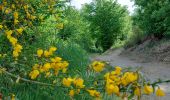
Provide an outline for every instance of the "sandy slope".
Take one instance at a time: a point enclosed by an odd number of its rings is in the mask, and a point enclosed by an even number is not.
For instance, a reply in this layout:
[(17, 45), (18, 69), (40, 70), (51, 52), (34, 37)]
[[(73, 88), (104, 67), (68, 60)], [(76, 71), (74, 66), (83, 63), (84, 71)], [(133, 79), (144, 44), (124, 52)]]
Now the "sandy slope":
[[(110, 50), (105, 53), (101, 55), (92, 55), (92, 59), (95, 60), (100, 60), (109, 62), (112, 66), (116, 66), (116, 65), (124, 67), (131, 67), (136, 68), (141, 67), (141, 71), (147, 75), (147, 77), (153, 81), (159, 78), (164, 79), (170, 79), (170, 64), (160, 63), (162, 62), (158, 62), (152, 61), (154, 62), (148, 61), (144, 61), (142, 57), (142, 59), (137, 55), (132, 55), (132, 53), (126, 54), (127, 55), (123, 54), (120, 53), (124, 50), (122, 49), (118, 49), (116, 50)], [(170, 100), (170, 84), (161, 84), (161, 88), (165, 90), (167, 95), (164, 97), (159, 98), (155, 96), (154, 95), (149, 97), (147, 96), (144, 97), (143, 100)]]

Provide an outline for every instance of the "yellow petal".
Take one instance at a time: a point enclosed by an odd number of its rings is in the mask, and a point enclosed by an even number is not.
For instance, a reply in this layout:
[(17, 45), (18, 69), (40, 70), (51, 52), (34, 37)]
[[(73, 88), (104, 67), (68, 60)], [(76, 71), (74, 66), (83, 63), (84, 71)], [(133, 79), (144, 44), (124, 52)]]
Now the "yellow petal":
[(42, 49), (38, 49), (37, 52), (37, 56), (40, 57), (42, 56), (43, 52), (43, 50)]
[(72, 98), (75, 94), (75, 91), (74, 90), (70, 90), (69, 94)]
[(144, 93), (149, 95), (149, 94), (153, 93), (153, 88), (151, 86), (145, 85), (144, 88)]
[(156, 95), (159, 96), (165, 96), (165, 92), (159, 88), (158, 88), (156, 92)]
[(136, 89), (135, 87), (134, 94), (137, 96), (141, 96), (141, 91), (139, 87), (137, 87)]

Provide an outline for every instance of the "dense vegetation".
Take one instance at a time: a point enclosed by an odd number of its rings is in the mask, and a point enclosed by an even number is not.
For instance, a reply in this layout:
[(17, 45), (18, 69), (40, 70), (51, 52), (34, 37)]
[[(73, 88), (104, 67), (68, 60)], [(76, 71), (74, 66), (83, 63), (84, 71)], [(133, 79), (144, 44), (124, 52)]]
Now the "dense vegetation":
[(153, 36), (160, 39), (166, 37), (170, 34), (170, 25), (169, 23), (170, 19), (169, 15), (170, 9), (168, 0), (163, 1), (155, 0), (153, 2), (150, 0), (134, 0), (135, 4), (137, 7), (136, 12), (131, 17), (125, 6), (120, 5), (114, 0), (94, 0), (89, 4), (85, 4), (82, 9), (78, 10), (68, 4), (67, 1), (59, 0), (1, 0), (0, 3), (0, 76), (0, 99), (23, 100), (55, 100), (56, 98), (60, 100), (67, 99), (87, 100), (94, 99), (111, 99), (119, 97), (126, 98), (131, 98), (135, 96), (139, 99), (144, 94), (148, 95), (154, 92), (156, 87), (156, 96), (164, 96), (165, 94), (159, 87), (158, 83), (169, 82), (169, 80), (165, 81), (160, 80), (153, 83), (149, 81), (137, 70), (133, 70), (123, 69), (118, 66), (113, 67), (106, 64), (106, 62), (99, 61), (95, 61), (91, 63), (89, 58), (88, 53), (100, 51), (100, 52), (104, 52), (111, 48), (122, 46), (128, 43), (133, 43), (143, 39), (145, 37), (154, 35)]
[(136, 25), (140, 27), (143, 31), (143, 33), (147, 36), (153, 36), (160, 39), (164, 37), (168, 37), (170, 34), (170, 2), (169, 0), (137, 0), (132, 0), (134, 1), (137, 8), (133, 16), (134, 25), (136, 26)]
[(59, 33), (61, 38), (65, 40), (67, 39), (72, 40), (77, 43), (84, 48), (89, 51), (95, 50), (102, 51), (104, 52), (116, 44), (120, 44), (124, 43), (121, 41), (126, 41), (131, 32), (131, 24), (130, 17), (128, 14), (128, 12), (125, 7), (123, 7), (119, 4), (117, 2), (102, 0), (96, 0), (89, 4), (84, 5), (84, 7), (79, 11), (71, 7), (68, 7), (65, 15), (67, 20), (66, 21), (64, 29)]
[(85, 5), (82, 12), (84, 14), (86, 21), (87, 19), (90, 23), (91, 33), (93, 37), (94, 40), (96, 40), (95, 42), (95, 46), (97, 47), (101, 47), (103, 51), (105, 51), (112, 47), (114, 44), (120, 41), (125, 41), (128, 37), (129, 33), (130, 35), (131, 29), (130, 31), (131, 24), (129, 20), (130, 20), (128, 13), (126, 9), (116, 2), (110, 1), (101, 0), (97, 0), (95, 1), (89, 5)]
[(65, 16), (64, 28), (58, 33), (58, 37), (65, 41), (69, 41), (73, 42), (77, 44), (83, 48), (88, 51), (91, 51), (93, 47), (93, 42), (92, 37), (90, 33), (89, 27), (89, 23), (88, 22), (83, 20), (83, 18), (80, 13), (79, 11), (72, 7), (68, 6), (65, 10), (64, 14)]
[(89, 4), (85, 4), (82, 9), (78, 11), (73, 7), (69, 7), (66, 11), (66, 15), (67, 23), (65, 24), (65, 28), (64, 28), (61, 33), (63, 39), (67, 38), (72, 40), (81, 46), (88, 51), (92, 52), (93, 51), (99, 51), (103, 52), (107, 50), (112, 47), (118, 47), (124, 45), (130, 47), (128, 46), (132, 46), (135, 44), (139, 44), (143, 42), (145, 40), (149, 38), (155, 38), (160, 39), (165, 38), (169, 38), (170, 30), (170, 16), (170, 9), (169, 5), (170, 3), (168, 0), (164, 1), (158, 0), (151, 1), (145, 0), (132, 0), (135, 4), (136, 9), (132, 15), (129, 15), (128, 11), (127, 11), (126, 7), (123, 7), (115, 1), (101, 0), (94, 0), (93, 2)]

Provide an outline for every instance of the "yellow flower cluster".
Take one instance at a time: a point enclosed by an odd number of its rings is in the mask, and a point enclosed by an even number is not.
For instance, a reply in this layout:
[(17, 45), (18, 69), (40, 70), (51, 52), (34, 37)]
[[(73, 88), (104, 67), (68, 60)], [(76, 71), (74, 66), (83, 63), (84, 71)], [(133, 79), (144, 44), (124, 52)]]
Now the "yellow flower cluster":
[(93, 70), (97, 72), (99, 72), (103, 71), (103, 70), (105, 66), (105, 64), (99, 61), (94, 61), (91, 66), (92, 66)]
[[(44, 73), (45, 73), (45, 76), (46, 78), (51, 76), (52, 75), (56, 75), (56, 77), (61, 69), (62, 73), (66, 73), (67, 69), (69, 65), (70, 64), (66, 61), (62, 61), (62, 58), (58, 57), (56, 57), (51, 59), (53, 60), (50, 62), (45, 63), (44, 65), (40, 65), (36, 64), (33, 66), (32, 70), (29, 75), (31, 78), (32, 79), (36, 79), (37, 78), (39, 74)], [(36, 73), (33, 72), (37, 71), (36, 72)], [(51, 71), (52, 70), (54, 71)]]
[(37, 56), (40, 57), (44, 56), (45, 57), (49, 57), (53, 55), (53, 53), (58, 49), (55, 47), (50, 47), (49, 50), (47, 50), (43, 51), (42, 49), (38, 49), (37, 52)]
[[(147, 95), (148, 95), (152, 94), (154, 90), (152, 89), (154, 88), (149, 85), (145, 85), (143, 91), (142, 91), (140, 87), (136, 87), (134, 91), (134, 94), (137, 96), (141, 96), (142, 92), (143, 93)], [(161, 87), (158, 87), (157, 91), (156, 89), (156, 96), (162, 97), (160, 96), (165, 96), (165, 92), (164, 91), (159, 88)]]
[(101, 97), (100, 92), (96, 91), (98, 90), (89, 89), (87, 90), (92, 97), (99, 98)]
[(24, 28), (20, 27), (22, 28), (16, 29), (16, 32), (19, 34), (17, 35), (22, 35), (22, 34), (24, 30)]
[(80, 89), (71, 89), (69, 92), (69, 96), (72, 97), (74, 97), (75, 94), (79, 94), (80, 93)]
[(104, 77), (105, 77), (106, 85), (106, 92), (110, 95), (114, 93), (118, 95), (119, 95), (119, 87), (121, 83), (121, 77), (120, 76), (121, 72), (121, 68), (118, 66), (117, 66), (114, 71), (110, 72), (111, 73), (106, 73)]
[(85, 81), (81, 78), (63, 78), (62, 84), (67, 87), (70, 87), (72, 83), (76, 88), (79, 88), (80, 89), (85, 87), (84, 82)]
[(73, 82), (74, 84), (77, 88), (84, 88), (85, 87), (84, 82), (84, 80), (80, 78), (76, 78), (76, 80), (75, 78)]
[(69, 87), (70, 87), (74, 79), (70, 78), (64, 78), (62, 82), (64, 86)]
[[(31, 14), (35, 14), (35, 10), (30, 4), (29, 6), (30, 2), (29, 4), (27, 0), (23, 1), (25, 2), (22, 1), (22, 5), (20, 4), (20, 0), (15, 0), (15, 1), (11, 3), (10, 1), (3, 0), (3, 2), (1, 6), (0, 7), (1, 9), (0, 10), (7, 15), (11, 14), (12, 12), (13, 14), (13, 23), (14, 25), (18, 25), (20, 23), (18, 22), (23, 23), (24, 21), (24, 23), (26, 22), (27, 24), (30, 23), (32, 22), (29, 20), (35, 20), (36, 16), (35, 16)], [(19, 14), (18, 10), (19, 11), (23, 12), (24, 10), (24, 13), (21, 13)], [(21, 14), (23, 19), (20, 18), (19, 15), (21, 16)], [(19, 5), (21, 6), (18, 6)]]
[[(56, 5), (58, 2), (58, 0), (46, 0), (34, 1), (30, 2), (30, 0), (16, 0), (12, 1), (8, 0), (2, 0), (0, 6), (0, 10), (2, 14), (2, 18), (0, 21), (0, 30), (6, 34), (7, 38), (12, 45), (13, 49), (12, 53), (14, 58), (17, 59), (20, 54), (22, 50), (22, 45), (19, 43), (18, 42), (19, 40), (18, 35), (22, 35), (24, 30), (28, 27), (31, 27), (40, 23), (44, 18), (44, 16), (47, 16), (47, 14), (43, 12), (54, 12), (49, 14), (48, 15), (52, 15), (53, 13), (55, 17), (56, 15), (54, 14), (59, 14), (56, 9)], [(51, 52), (47, 51), (44, 51), (44, 56), (48, 57), (49, 56), (51, 55)], [(63, 26), (63, 24), (59, 24), (59, 27), (57, 28), (61, 29)], [(55, 21), (58, 23), (60, 23), (59, 20)], [(41, 11), (38, 9), (41, 9), (42, 12), (38, 12)], [(57, 19), (59, 19), (59, 15), (58, 17)]]
[(14, 18), (14, 25), (17, 25), (19, 23), (18, 18), (19, 18), (18, 15), (19, 15), (18, 12), (14, 12), (13, 14)]
[(31, 79), (36, 79), (40, 73), (39, 70), (35, 70), (37, 69), (33, 70), (34, 71), (30, 72), (29, 77), (30, 75)]
[[(115, 95), (120, 96), (121, 94), (121, 89), (124, 88), (128, 88), (126, 87), (131, 86), (135, 89), (133, 89), (134, 95), (139, 96), (143, 95), (141, 94), (151, 95), (149, 94), (153, 93), (153, 87), (149, 85), (145, 84), (143, 87), (142, 85), (139, 80), (139, 76), (138, 72), (121, 72), (122, 68), (118, 66), (116, 66), (114, 71), (106, 73), (104, 76), (105, 78), (105, 91), (109, 94), (107, 95), (117, 94)], [(165, 96), (165, 94), (159, 87), (156, 92), (156, 95), (159, 96)], [(140, 83), (141, 85), (139, 85)]]
[[(67, 69), (69, 65), (70, 64), (66, 61), (63, 61), (61, 57), (52, 57), (54, 58), (50, 58), (49, 61), (42, 65), (43, 64), (35, 64), (32, 68), (32, 70), (29, 75), (31, 78), (32, 79), (36, 79), (40, 73), (45, 73), (45, 77), (50, 77), (52, 74), (57, 75), (58, 75), (58, 74), (61, 69), (62, 73), (66, 73)], [(43, 57), (48, 57), (52, 56), (57, 49), (56, 47), (50, 47), (48, 51), (47, 50), (43, 51), (42, 49), (38, 49), (37, 52), (37, 56), (40, 57), (45, 56)], [(35, 72), (36, 70), (36, 74)], [(38, 74), (37, 72), (38, 70)], [(51, 71), (52, 70), (54, 71)], [(53, 72), (55, 73), (52, 73)]]
[(12, 44), (13, 48), (13, 57), (17, 59), (19, 55), (19, 52), (20, 54), (22, 49), (23, 49), (21, 45), (18, 43), (18, 39), (12, 36), (13, 32), (12, 30), (8, 30), (6, 31), (5, 32), (7, 37), (10, 43)]
[(137, 81), (138, 77), (138, 74), (134, 72), (128, 72), (124, 73), (124, 74), (121, 79), (121, 84), (122, 82), (123, 86), (126, 86), (131, 83)]
[(74, 90), (70, 90), (69, 94), (72, 98), (75, 94), (75, 91)]
[(77, 89), (73, 90), (74, 89), (70, 90), (69, 94), (72, 98), (75, 94), (79, 94), (80, 93), (80, 89), (83, 89), (85, 87), (84, 82), (85, 81), (81, 78), (73, 78), (67, 77), (69, 78), (63, 78), (62, 83), (64, 86), (69, 88), (70, 87), (73, 85), (73, 86)]

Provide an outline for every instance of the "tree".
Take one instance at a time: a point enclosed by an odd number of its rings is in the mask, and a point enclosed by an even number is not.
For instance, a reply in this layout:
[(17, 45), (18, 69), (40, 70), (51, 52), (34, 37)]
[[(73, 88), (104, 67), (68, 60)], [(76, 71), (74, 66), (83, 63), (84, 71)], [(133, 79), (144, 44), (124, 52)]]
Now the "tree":
[(134, 23), (137, 23), (143, 30), (146, 35), (151, 36), (149, 35), (153, 35), (157, 38), (161, 39), (161, 38), (170, 34), (170, 17), (170, 5), (169, 7), (170, 1), (168, 0), (132, 0), (134, 1), (136, 6), (137, 6), (137, 9), (134, 16), (136, 20), (135, 19)]
[(86, 4), (83, 9), (82, 12), (82, 13), (87, 21), (88, 20), (91, 24), (91, 32), (93, 36), (93, 37), (96, 41), (96, 47), (100, 47), (105, 51), (111, 47), (119, 40), (123, 40), (127, 39), (129, 33), (131, 28), (126, 28), (130, 26), (131, 26), (129, 21), (126, 21), (130, 19), (129, 18), (128, 13), (125, 7), (123, 7), (115, 1), (109, 0), (111, 1), (105, 0), (95, 0), (90, 4)]

